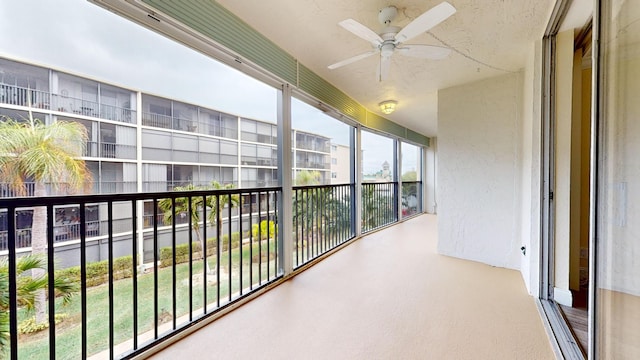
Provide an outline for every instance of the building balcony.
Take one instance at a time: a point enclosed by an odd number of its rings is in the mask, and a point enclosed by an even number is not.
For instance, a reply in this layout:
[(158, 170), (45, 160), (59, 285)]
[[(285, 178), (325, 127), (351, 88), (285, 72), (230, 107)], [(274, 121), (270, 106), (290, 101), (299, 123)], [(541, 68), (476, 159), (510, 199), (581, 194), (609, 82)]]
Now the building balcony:
[[(295, 187), (287, 200), (280, 188), (240, 189), (37, 198), (0, 199), (0, 208), (9, 220), (17, 215), (16, 208), (43, 207), (52, 215), (55, 208), (77, 205), (78, 222), (64, 228), (75, 233), (76, 246), (63, 248), (56, 245), (60, 229), (48, 223), (46, 240), (49, 281), (76, 273), (79, 289), (70, 308), (49, 305), (49, 331), (34, 337), (18, 335), (18, 325), (26, 315), (19, 306), (16, 277), (9, 266), (10, 346), (12, 358), (47, 358), (55, 351), (60, 358), (125, 358), (146, 357), (178, 338), (185, 338), (155, 356), (159, 358), (182, 356), (203, 357), (203, 346), (217, 358), (288, 358), (300, 356), (307, 358), (552, 358), (551, 350), (533, 299), (527, 294), (518, 272), (446, 257), (436, 254), (436, 217), (425, 214), (398, 224), (398, 187), (394, 184), (375, 184), (389, 187), (388, 191), (362, 192), (363, 199), (356, 201), (355, 184)], [(16, 263), (22, 234), (11, 221), (4, 224), (8, 264)], [(87, 211), (90, 206), (99, 211), (101, 240), (88, 242), (92, 229)], [(279, 204), (290, 202), (293, 215), (289, 225), (279, 223)], [(359, 236), (356, 207), (361, 205), (363, 214), (361, 225), (370, 235)], [(170, 222), (147, 227), (143, 223), (148, 216)], [(63, 262), (67, 266), (79, 265), (78, 270), (60, 274)], [(54, 314), (68, 313), (68, 319), (57, 325)], [(367, 205), (369, 200), (389, 205), (374, 209)], [(48, 299), (57, 298), (53, 288), (48, 289)]]
[(150, 359), (183, 358), (202, 358), (204, 354), (223, 359), (283, 359), (287, 358), (328, 359), (554, 359), (553, 355), (533, 298), (528, 295), (519, 272), (448, 257), (437, 254), (437, 217), (430, 215), (423, 215), (413, 219), (366, 236), (341, 249), (305, 271), (209, 324), (154, 355)]
[(47, 90), (26, 88), (18, 86), (0, 83), (0, 103), (67, 113), (75, 115), (79, 115), (104, 119), (114, 121), (128, 123), (135, 123), (136, 119), (136, 111), (131, 109), (112, 105), (102, 104), (94, 101), (90, 101), (52, 93)]

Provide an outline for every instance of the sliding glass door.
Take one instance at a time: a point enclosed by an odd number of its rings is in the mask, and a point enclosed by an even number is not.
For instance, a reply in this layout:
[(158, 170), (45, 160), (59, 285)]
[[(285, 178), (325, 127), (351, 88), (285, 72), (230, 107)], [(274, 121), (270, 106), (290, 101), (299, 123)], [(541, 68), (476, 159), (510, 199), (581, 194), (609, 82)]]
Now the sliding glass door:
[(595, 248), (595, 286), (592, 290), (592, 299), (595, 310), (592, 329), (594, 344), (590, 352), (597, 359), (640, 359), (640, 351), (640, 102), (638, 98), (640, 91), (640, 0), (602, 0), (599, 9), (599, 73), (597, 90), (599, 127), (596, 133), (598, 148), (596, 169), (597, 189), (595, 207), (596, 221), (593, 225)]

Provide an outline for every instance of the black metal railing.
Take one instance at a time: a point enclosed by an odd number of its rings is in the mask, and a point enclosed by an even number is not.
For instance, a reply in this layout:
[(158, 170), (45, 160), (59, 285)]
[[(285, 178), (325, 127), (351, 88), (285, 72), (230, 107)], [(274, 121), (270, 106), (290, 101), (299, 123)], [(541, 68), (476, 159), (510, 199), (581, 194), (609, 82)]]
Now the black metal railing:
[[(281, 188), (268, 188), (196, 191), (192, 192), (150, 193), (34, 198), (0, 199), (0, 211), (6, 212), (6, 219), (15, 219), (19, 209), (30, 208), (35, 212), (46, 213), (43, 232), (32, 229), (32, 234), (45, 234), (35, 241), (44, 243), (46, 263), (47, 285), (46, 321), (49, 327), (47, 336), (18, 337), (18, 325), (31, 315), (22, 306), (22, 291), (18, 291), (22, 283), (16, 272), (22, 230), (17, 230), (16, 221), (7, 221), (6, 285), (8, 305), (1, 317), (8, 319), (8, 357), (12, 359), (44, 357), (55, 358), (86, 358), (93, 355), (109, 358), (131, 357), (178, 333), (198, 321), (281, 277), (276, 210), (282, 195)], [(78, 246), (70, 250), (54, 246), (56, 240), (55, 209), (63, 206), (78, 206), (79, 223), (66, 226), (80, 238)], [(77, 283), (80, 289), (67, 307), (63, 307), (54, 287), (55, 282), (64, 279)], [(88, 242), (93, 222), (87, 220), (87, 207), (99, 208), (104, 241)], [(141, 229), (143, 202), (151, 202), (154, 206), (151, 229)], [(188, 231), (178, 231), (175, 219), (186, 213)], [(56, 323), (61, 313), (68, 314), (61, 324)], [(171, 224), (160, 229), (159, 218)], [(77, 262), (77, 268), (65, 268)]]
[(407, 217), (413, 216), (422, 213), (422, 182), (418, 181), (403, 181), (402, 184), (401, 196), (402, 216)]
[(294, 267), (298, 267), (355, 237), (355, 230), (353, 224), (353, 185), (347, 184), (345, 185), (306, 186), (296, 186), (293, 190), (293, 196), (294, 260)]
[(398, 220), (398, 182), (385, 182), (383, 183), (363, 183), (361, 195), (362, 207), (361, 213), (362, 217), (362, 232), (364, 233), (393, 223)]

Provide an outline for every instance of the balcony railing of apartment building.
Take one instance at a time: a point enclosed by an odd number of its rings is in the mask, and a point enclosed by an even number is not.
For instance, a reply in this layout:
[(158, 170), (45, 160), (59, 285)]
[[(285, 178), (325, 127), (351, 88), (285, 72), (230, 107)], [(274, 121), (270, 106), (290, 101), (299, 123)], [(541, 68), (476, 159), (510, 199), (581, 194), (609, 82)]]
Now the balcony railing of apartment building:
[(120, 159), (136, 159), (136, 145), (128, 145), (106, 142), (87, 141), (83, 156), (90, 157), (117, 158)]
[(131, 109), (111, 105), (103, 104), (93, 101), (85, 100), (57, 94), (53, 94), (48, 91), (39, 90), (26, 88), (18, 86), (5, 84), (0, 84), (0, 103), (22, 106), (30, 106), (37, 108), (69, 113), (79, 115), (94, 117), (115, 121), (127, 123), (134, 123), (136, 120), (136, 111)]
[[(24, 239), (23, 230), (17, 230), (15, 221), (7, 221), (4, 244), (8, 261), (10, 358), (34, 358), (34, 352), (81, 359), (105, 350), (111, 358), (131, 355), (167, 336), (173, 335), (280, 277), (281, 250), (278, 241), (276, 208), (282, 196), (280, 188), (262, 188), (165, 193), (147, 193), (61, 197), (0, 199), (0, 210), (6, 213), (6, 219), (15, 219), (19, 208), (44, 207), (47, 214), (46, 251), (49, 299), (57, 299), (53, 284), (56, 275), (56, 244), (64, 230), (66, 237), (76, 237), (79, 242), (79, 293), (76, 297), (80, 304), (80, 313), (72, 317), (82, 331), (77, 335), (56, 324), (55, 313), (64, 310), (57, 307), (57, 301), (48, 302), (48, 338), (41, 343), (25, 345), (18, 338), (20, 303), (15, 265), (19, 256), (17, 251)], [(172, 205), (170, 211), (173, 219), (184, 210), (194, 215), (186, 217), (188, 226), (193, 230), (177, 233), (176, 221), (169, 226), (170, 240), (160, 244), (158, 228), (164, 225), (155, 221), (144, 233), (151, 259), (144, 264), (138, 246), (143, 233), (139, 226), (138, 211), (144, 202), (153, 202), (155, 211), (152, 219), (159, 219), (158, 204), (164, 201)], [(95, 280), (88, 278), (88, 269), (92, 266), (94, 254), (88, 251), (87, 241), (98, 224), (103, 227), (107, 257), (105, 294), (87, 285)], [(77, 206), (80, 218), (77, 223), (60, 226), (53, 223), (55, 208)], [(87, 221), (86, 209), (97, 205), (106, 210), (102, 222)], [(225, 221), (231, 217), (231, 208), (249, 223)], [(99, 332), (97, 328), (104, 330), (109, 342), (100, 346)], [(128, 234), (129, 241), (114, 243), (115, 234), (120, 237)], [(126, 219), (116, 219), (120, 213), (134, 214)], [(248, 207), (242, 202), (264, 199)], [(205, 219), (212, 226), (206, 226), (197, 219)], [(123, 266), (122, 256), (130, 257)]]
[(39, 90), (26, 88), (18, 86), (0, 83), (0, 103), (22, 106), (28, 106), (30, 105), (37, 108), (48, 109), (50, 108), (51, 100), (50, 92)]
[[(55, 314), (64, 311), (59, 300), (48, 302), (49, 336), (38, 343), (25, 343), (18, 336), (18, 323), (24, 316), (19, 305), (15, 264), (22, 252), (18, 249), (31, 246), (31, 229), (19, 229), (16, 221), (5, 221), (0, 244), (9, 262), (9, 282), (10, 350), (11, 358), (30, 358), (37, 351), (62, 357), (84, 358), (98, 353), (111, 358), (132, 356), (184, 330), (281, 277), (281, 263), (284, 256), (291, 256), (295, 270), (356, 237), (355, 184), (338, 185), (295, 186), (291, 195), (293, 210), (292, 253), (286, 255), (278, 239), (278, 203), (282, 201), (282, 190), (276, 187), (80, 196), (0, 199), (0, 211), (5, 214), (4, 219), (15, 219), (21, 209), (44, 207), (47, 213), (46, 252), (49, 287), (48, 299), (57, 299), (52, 284), (57, 275), (58, 243), (76, 240), (80, 290), (74, 301), (80, 302), (79, 313), (69, 317), (79, 324), (56, 325)], [(398, 182), (362, 184), (362, 227), (365, 232), (391, 224), (398, 219)], [(107, 284), (99, 290), (88, 277), (88, 269), (102, 259)], [(55, 210), (77, 208), (79, 219), (67, 224), (54, 224)], [(88, 245), (97, 235), (101, 240), (98, 258)], [(89, 220), (89, 210), (100, 208), (100, 220)], [(418, 186), (419, 182), (403, 183), (403, 190)], [(80, 334), (64, 330), (76, 325), (81, 328)], [(109, 339), (100, 345), (99, 336)]]
[(412, 216), (418, 214), (422, 212), (422, 205), (421, 201), (422, 195), (422, 182), (418, 181), (403, 181), (402, 184), (401, 198), (402, 212), (402, 217)]
[(228, 132), (224, 129), (212, 127), (210, 131), (205, 131), (205, 126), (199, 126), (199, 122), (189, 118), (153, 113), (143, 112), (142, 121), (142, 125), (161, 128), (177, 130), (198, 133), (203, 133), (211, 135), (216, 135), (218, 136), (227, 135)]
[[(99, 181), (89, 182), (88, 189), (91, 189), (91, 192), (95, 194), (120, 193), (124, 193), (137, 192), (137, 182), (133, 181), (114, 181), (103, 180)], [(35, 183), (31, 182), (27, 182), (23, 193), (19, 193), (6, 184), (0, 183), (0, 198), (10, 198), (22, 196), (34, 196), (35, 187)], [(65, 193), (60, 191), (56, 191), (53, 187), (47, 186), (47, 193), (50, 195), (68, 195)]]
[(294, 253), (294, 266), (299, 267), (355, 237), (354, 205), (354, 186), (349, 184), (343, 185), (307, 186), (294, 186), (293, 201)]
[(362, 232), (368, 232), (374, 230), (392, 223), (398, 221), (398, 182), (381, 182), (377, 183), (362, 183)]

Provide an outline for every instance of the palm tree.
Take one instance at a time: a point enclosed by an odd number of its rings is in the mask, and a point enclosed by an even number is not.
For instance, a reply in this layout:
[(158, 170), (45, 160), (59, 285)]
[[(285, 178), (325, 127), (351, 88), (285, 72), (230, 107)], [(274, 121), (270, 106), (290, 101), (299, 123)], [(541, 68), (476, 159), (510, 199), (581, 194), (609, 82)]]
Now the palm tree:
[[(28, 120), (19, 122), (7, 117), (0, 124), (0, 182), (5, 183), (18, 194), (27, 195), (27, 182), (34, 181), (34, 191), (32, 195), (36, 197), (47, 197), (47, 183), (54, 189), (67, 190), (79, 189), (89, 184), (89, 172), (83, 160), (79, 159), (83, 152), (87, 139), (86, 128), (79, 123), (58, 121), (48, 125), (30, 115)], [(33, 211), (31, 240), (32, 254), (44, 254), (46, 250), (47, 213), (45, 207), (35, 207)], [(45, 292), (40, 290), (36, 296), (36, 323), (42, 323), (45, 319)], [(34, 269), (34, 277), (42, 276), (44, 269)]]
[(296, 173), (295, 185), (302, 186), (315, 185), (319, 185), (321, 181), (321, 176), (320, 172), (315, 170), (311, 171), (307, 170), (303, 170)]
[[(20, 258), (16, 261), (17, 289), (17, 298), (18, 306), (22, 306), (29, 310), (33, 310), (37, 302), (37, 293), (41, 291), (44, 292), (48, 285), (48, 278), (43, 273), (39, 276), (33, 276), (25, 275), (31, 272), (47, 268), (43, 257), (31, 255), (27, 255)], [(9, 275), (8, 260), (5, 258), (0, 260), (0, 358), (4, 358), (6, 352), (9, 347), (10, 336), (9, 325)], [(69, 303), (73, 294), (78, 291), (78, 284), (68, 278), (56, 277), (53, 284), (56, 294), (63, 297), (63, 306)]]
[(369, 183), (362, 186), (362, 227), (364, 231), (368, 231), (383, 225), (388, 220), (387, 218), (392, 212), (392, 197), (383, 192), (379, 191), (373, 183)]
[[(221, 228), (223, 215), (222, 211), (225, 207), (230, 205), (229, 210), (229, 222), (231, 217), (231, 209), (240, 205), (240, 198), (238, 194), (220, 194), (213, 196), (207, 198), (207, 205), (210, 209), (209, 216), (209, 221), (212, 225), (215, 221), (217, 231), (216, 234), (222, 234)], [(222, 185), (215, 180), (211, 182), (211, 188), (217, 190), (226, 190), (235, 188), (235, 185), (230, 183)], [(228, 250), (231, 251), (231, 246), (232, 234), (229, 234), (228, 239), (229, 243)], [(219, 238), (218, 240), (218, 246), (222, 246)]]
[[(165, 222), (170, 224), (173, 223), (173, 214), (187, 214), (190, 210), (191, 226), (196, 236), (197, 241), (201, 244), (201, 252), (206, 265), (207, 272), (210, 272), (209, 264), (206, 262), (205, 245), (201, 235), (200, 226), (201, 215), (203, 207), (203, 196), (188, 196), (186, 197), (176, 197), (174, 201), (170, 198), (165, 198), (159, 201), (158, 205), (163, 214), (163, 218)], [(192, 184), (185, 185), (187, 186), (174, 187), (174, 191), (191, 191), (208, 190), (208, 187), (196, 186)], [(175, 213), (172, 209), (175, 203)], [(191, 208), (189, 210), (189, 204), (191, 204)]]
[[(217, 202), (218, 200), (220, 209), (224, 208), (228, 203), (231, 198), (231, 207), (237, 207), (239, 203), (239, 195), (225, 195), (205, 196), (205, 203), (202, 196), (198, 196), (176, 197), (174, 201), (170, 198), (163, 199), (157, 204), (162, 212), (164, 221), (170, 224), (173, 223), (173, 214), (185, 214), (189, 213), (189, 203), (191, 203), (191, 211), (190, 213), (192, 228), (201, 246), (201, 250), (207, 272), (211, 274), (211, 268), (206, 260), (205, 245), (206, 240), (201, 237), (200, 227), (201, 216), (204, 204), (210, 209), (208, 216), (208, 220), (211, 224), (216, 223), (219, 230), (222, 219), (222, 211), (219, 211)], [(197, 186), (190, 184), (180, 187), (175, 187), (174, 191), (225, 190), (235, 188), (233, 184), (222, 185), (216, 181), (212, 181), (211, 186)], [(171, 212), (174, 205), (175, 211)]]

